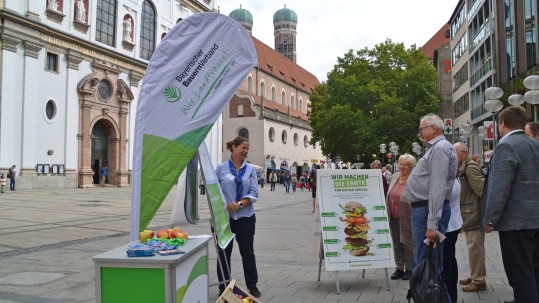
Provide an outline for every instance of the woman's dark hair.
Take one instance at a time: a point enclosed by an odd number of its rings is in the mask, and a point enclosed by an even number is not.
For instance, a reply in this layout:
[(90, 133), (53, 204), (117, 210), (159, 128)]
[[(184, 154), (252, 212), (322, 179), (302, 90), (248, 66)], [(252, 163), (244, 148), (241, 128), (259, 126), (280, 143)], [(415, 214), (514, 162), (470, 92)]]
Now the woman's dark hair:
[(226, 146), (227, 150), (232, 151), (232, 147), (236, 147), (240, 145), (245, 142), (249, 142), (249, 140), (247, 138), (238, 136), (234, 139), (230, 141), (226, 142)]

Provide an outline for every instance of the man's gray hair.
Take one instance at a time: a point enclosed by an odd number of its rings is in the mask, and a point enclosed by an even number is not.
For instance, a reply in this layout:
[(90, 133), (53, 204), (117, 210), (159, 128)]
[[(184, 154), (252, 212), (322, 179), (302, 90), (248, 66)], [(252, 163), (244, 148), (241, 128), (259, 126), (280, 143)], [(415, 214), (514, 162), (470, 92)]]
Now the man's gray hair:
[(437, 129), (443, 132), (444, 130), (444, 123), (442, 119), (437, 115), (433, 114), (427, 114), (420, 119), (423, 120), (424, 120), (426, 124), (426, 126), (430, 126), (432, 125), (436, 126)]
[(464, 151), (468, 152), (468, 147), (462, 142), (457, 142), (454, 144), (454, 148), (458, 151), (457, 152), (462, 150), (466, 150)]

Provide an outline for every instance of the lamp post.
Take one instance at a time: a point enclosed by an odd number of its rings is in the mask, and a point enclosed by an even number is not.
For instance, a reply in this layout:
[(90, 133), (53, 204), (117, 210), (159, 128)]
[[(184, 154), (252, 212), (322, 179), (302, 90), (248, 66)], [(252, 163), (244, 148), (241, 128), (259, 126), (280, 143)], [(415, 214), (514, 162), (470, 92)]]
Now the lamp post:
[(485, 145), (484, 143), (487, 138), (488, 140), (487, 128), (484, 126), (479, 126), (478, 129), (479, 135), (478, 135), (479, 137), (482, 141), (482, 163), (484, 164), (486, 163), (485, 158)]
[(419, 158), (422, 153), (422, 147), (418, 144), (420, 143), (414, 142), (412, 144), (412, 151), (417, 154), (418, 158)]
[(520, 105), (526, 102), (532, 105), (533, 119), (535, 121), (537, 121), (537, 116), (536, 105), (539, 104), (539, 75), (532, 75), (524, 78), (523, 84), (529, 91), (524, 94), (524, 96), (519, 94), (514, 94), (508, 97), (508, 103), (512, 105)]
[(471, 124), (467, 123), (465, 124), (463, 124), (459, 129), (459, 135), (460, 133), (459, 139), (460, 141), (466, 143), (469, 147), (469, 143), (468, 141), (472, 131), (473, 130), (473, 126)]
[(395, 164), (396, 158), (399, 153), (399, 146), (394, 142), (390, 142), (389, 144), (390, 148), (389, 149), (390, 151), (393, 155), (393, 172), (395, 172)]
[(489, 87), (484, 91), (485, 96), (488, 100), (485, 102), (484, 107), (488, 112), (492, 113), (493, 119), (494, 131), (494, 135), (493, 142), (495, 147), (497, 142), (496, 140), (497, 130), (496, 113), (503, 108), (503, 103), (499, 99), (503, 94), (503, 90), (498, 87)]
[(381, 154), (381, 158), (382, 166), (384, 166), (384, 161), (386, 150), (386, 145), (382, 143), (382, 144), (379, 145), (379, 150)]

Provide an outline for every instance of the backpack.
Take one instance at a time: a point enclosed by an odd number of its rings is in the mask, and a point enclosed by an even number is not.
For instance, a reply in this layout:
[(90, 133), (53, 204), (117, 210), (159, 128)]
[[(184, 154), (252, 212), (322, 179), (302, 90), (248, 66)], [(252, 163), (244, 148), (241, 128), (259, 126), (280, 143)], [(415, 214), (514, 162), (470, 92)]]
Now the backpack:
[(415, 303), (448, 303), (449, 300), (446, 288), (443, 280), (441, 276), (438, 272), (438, 267), (442, 263), (439, 259), (439, 250), (441, 250), (438, 236), (436, 236), (436, 245), (438, 252), (436, 253), (436, 257), (433, 257), (433, 245), (432, 241), (429, 245), (427, 256), (413, 271), (409, 281), (410, 288), (407, 295), (408, 303), (412, 298)]

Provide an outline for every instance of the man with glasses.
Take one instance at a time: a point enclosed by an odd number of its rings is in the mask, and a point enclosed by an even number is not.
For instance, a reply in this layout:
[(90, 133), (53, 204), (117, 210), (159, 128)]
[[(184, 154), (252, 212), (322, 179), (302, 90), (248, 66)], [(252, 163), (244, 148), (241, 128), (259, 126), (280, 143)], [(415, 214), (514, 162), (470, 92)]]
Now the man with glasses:
[[(431, 113), (421, 118), (417, 136), (423, 141), (426, 151), (410, 175), (406, 188), (406, 195), (412, 206), (412, 231), (414, 243), (414, 269), (427, 255), (427, 246), (423, 242), (427, 237), (431, 242), (435, 242), (435, 235), (438, 230), (442, 235), (446, 233), (451, 213), (449, 201), (457, 173), (458, 163), (457, 156), (452, 144), (446, 140), (443, 132), (444, 126), (443, 120), (438, 116)], [(439, 252), (444, 252), (442, 247)], [(443, 259), (443, 254), (439, 257)]]

